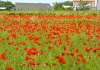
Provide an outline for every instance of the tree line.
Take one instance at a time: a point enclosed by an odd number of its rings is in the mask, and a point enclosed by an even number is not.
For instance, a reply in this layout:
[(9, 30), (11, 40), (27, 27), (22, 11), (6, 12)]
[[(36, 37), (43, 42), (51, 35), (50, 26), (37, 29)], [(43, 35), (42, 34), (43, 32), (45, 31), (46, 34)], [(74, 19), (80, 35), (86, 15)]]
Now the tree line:
[(73, 1), (66, 1), (64, 2), (57, 2), (53, 3), (54, 5), (54, 10), (60, 11), (63, 10), (73, 10), (70, 8), (66, 9), (62, 7), (62, 5), (69, 6), (73, 6)]
[(0, 7), (6, 7), (6, 10), (10, 10), (16, 7), (15, 6), (11, 1), (10, 1), (0, 1)]
[[(55, 5), (53, 7), (55, 11), (70, 10), (74, 10), (72, 8), (68, 8), (66, 9), (62, 7), (62, 5), (69, 6), (73, 6), (73, 1), (67, 1), (63, 2), (58, 2), (52, 3)], [(15, 5), (10, 1), (0, 1), (0, 7), (6, 7), (6, 10), (9, 10), (14, 9), (15, 11)], [(85, 2), (80, 2), (80, 4), (79, 4), (82, 8), (79, 10), (84, 10), (84, 5), (88, 4)], [(86, 9), (89, 10), (89, 8)]]
[[(73, 6), (73, 1), (67, 1), (63, 2), (57, 2), (53, 3), (54, 5), (54, 10), (60, 11), (63, 10), (73, 10), (73, 8), (66, 8), (66, 9), (62, 7), (62, 5), (69, 6)], [(79, 4), (79, 8), (75, 8), (78, 10), (89, 10), (90, 8), (88, 5), (86, 8), (86, 5), (90, 2), (86, 2), (80, 1)]]

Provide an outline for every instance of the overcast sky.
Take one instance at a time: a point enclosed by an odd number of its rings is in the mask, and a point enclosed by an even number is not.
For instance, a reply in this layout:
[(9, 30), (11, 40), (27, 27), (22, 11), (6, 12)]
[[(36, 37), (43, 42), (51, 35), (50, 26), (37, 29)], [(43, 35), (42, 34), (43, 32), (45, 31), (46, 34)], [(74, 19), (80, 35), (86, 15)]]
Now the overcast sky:
[(21, 2), (25, 3), (23, 2), (27, 3), (25, 2), (30, 3), (50, 3), (52, 6), (52, 3), (56, 2), (60, 2), (69, 1), (74, 1), (72, 0), (0, 0), (3, 1), (10, 1), (15, 4), (15, 2)]

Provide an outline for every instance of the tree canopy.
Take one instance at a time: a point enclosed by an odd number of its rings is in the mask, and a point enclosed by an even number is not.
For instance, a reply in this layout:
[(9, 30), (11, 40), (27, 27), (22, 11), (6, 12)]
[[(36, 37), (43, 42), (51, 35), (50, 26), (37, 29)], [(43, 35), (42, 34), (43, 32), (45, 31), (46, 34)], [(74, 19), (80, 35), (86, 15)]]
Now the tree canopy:
[[(55, 2), (54, 5), (54, 10), (60, 11), (63, 10), (74, 10), (71, 8), (64, 9), (62, 6), (62, 5), (69, 6), (73, 6), (73, 1), (66, 1), (64, 2)], [(91, 8), (89, 6), (85, 6), (90, 2), (86, 2), (80, 1), (79, 4), (79, 8), (78, 6), (77, 10), (89, 10)]]
[(69, 6), (73, 6), (73, 1), (66, 1), (64, 2), (57, 2), (53, 3), (54, 5), (54, 10), (59, 10), (57, 11), (66, 10), (61, 6), (64, 5)]
[(55, 2), (57, 3), (54, 3), (54, 10), (59, 10), (60, 11), (65, 9), (62, 7), (63, 3), (59, 2)]
[(0, 7), (6, 7), (8, 11), (9, 10), (11, 9), (16, 6), (11, 2), (9, 1), (0, 1)]
[(90, 8), (88, 5), (86, 8), (86, 5), (90, 2), (85, 2), (81, 1), (79, 4), (80, 8), (76, 10), (89, 10)]

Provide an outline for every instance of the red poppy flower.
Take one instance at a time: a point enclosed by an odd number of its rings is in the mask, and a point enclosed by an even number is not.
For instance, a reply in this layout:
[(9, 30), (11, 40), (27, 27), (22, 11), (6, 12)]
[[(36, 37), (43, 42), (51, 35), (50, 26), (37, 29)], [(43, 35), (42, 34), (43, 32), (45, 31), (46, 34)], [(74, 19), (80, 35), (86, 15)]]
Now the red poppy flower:
[(81, 54), (78, 54), (78, 57), (84, 58), (85, 57)]
[(61, 57), (58, 59), (59, 63), (63, 64), (67, 64), (66, 63), (63, 57)]
[(100, 57), (100, 54), (98, 54), (98, 57)]
[(84, 42), (83, 45), (86, 45), (88, 43)]
[(39, 62), (34, 65), (40, 66), (40, 62)]
[(54, 42), (54, 45), (58, 44), (57, 43), (56, 39)]
[(56, 63), (52, 63), (52, 66), (56, 66)]
[(27, 61), (31, 59), (32, 58), (28, 58), (30, 57), (26, 55), (25, 60)]
[(26, 42), (22, 42), (22, 45), (25, 46), (26, 44)]
[(89, 48), (85, 48), (86, 53), (87, 52), (90, 52), (90, 49)]
[(16, 51), (20, 50), (18, 49), (20, 48), (16, 48)]
[(63, 50), (66, 51), (67, 49), (67, 47), (63, 46)]
[(75, 61), (80, 62), (80, 58), (76, 58), (78, 59)]
[(33, 37), (32, 36), (28, 36), (29, 41), (30, 40), (33, 40)]
[(26, 64), (22, 64), (22, 66), (26, 66)]
[(14, 38), (16, 38), (16, 34), (15, 35), (14, 33), (10, 35)]
[(86, 59), (83, 59), (82, 62), (84, 64), (86, 64)]
[(27, 48), (24, 48), (25, 51), (27, 51)]
[(9, 46), (14, 44), (14, 42), (8, 42), (8, 44)]
[(46, 63), (45, 62), (46, 66), (50, 65), (47, 63)]
[(98, 46), (100, 46), (100, 43), (98, 43)]
[(57, 56), (54, 57), (59, 61), (59, 63), (63, 64), (67, 64), (66, 63), (63, 57)]
[(61, 57), (59, 56), (55, 56), (56, 59), (59, 59)]
[(97, 51), (97, 49), (93, 49), (93, 53), (96, 53)]
[(0, 56), (1, 59), (6, 60), (5, 55), (3, 52)]
[(33, 62), (29, 62), (27, 63), (31, 66), (35, 66), (35, 63)]
[(68, 42), (70, 39), (68, 35), (66, 35), (66, 41)]
[(40, 52), (40, 55), (42, 55), (44, 54), (43, 50), (40, 50), (39, 54)]
[(67, 54), (64, 52), (62, 52), (61, 55), (64, 56)]
[(60, 44), (62, 44), (62, 40), (60, 38), (59, 43)]
[(74, 53), (70, 53), (70, 55), (73, 59), (74, 56)]
[(49, 51), (53, 49), (52, 48), (51, 46), (48, 46), (48, 49)]
[(27, 55), (37, 55), (38, 54), (38, 50), (37, 52), (36, 48), (32, 48), (28, 50), (27, 51)]
[(14, 68), (6, 68), (6, 70), (14, 70)]

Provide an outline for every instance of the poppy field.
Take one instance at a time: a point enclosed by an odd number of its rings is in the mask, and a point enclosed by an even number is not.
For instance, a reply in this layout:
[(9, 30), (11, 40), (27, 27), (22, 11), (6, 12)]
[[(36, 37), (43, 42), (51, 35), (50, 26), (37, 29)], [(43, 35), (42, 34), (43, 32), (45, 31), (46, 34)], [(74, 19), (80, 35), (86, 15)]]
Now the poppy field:
[(0, 70), (100, 70), (100, 28), (100, 24), (99, 19), (100, 21), (100, 16), (98, 15), (83, 15), (85, 16), (77, 15), (28, 15), (22, 14), (24, 15), (0, 15)]

